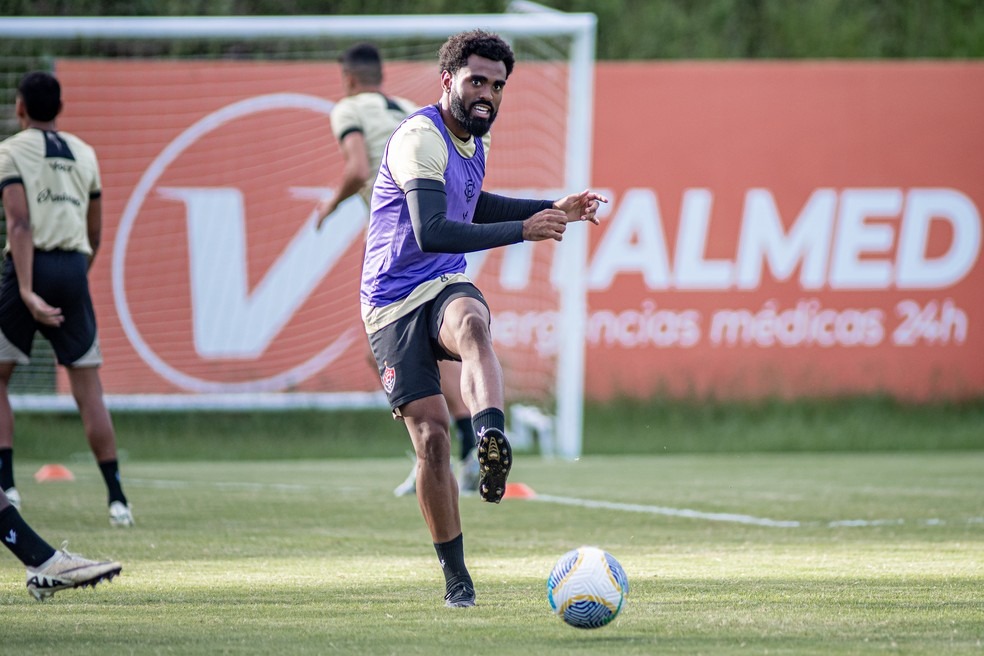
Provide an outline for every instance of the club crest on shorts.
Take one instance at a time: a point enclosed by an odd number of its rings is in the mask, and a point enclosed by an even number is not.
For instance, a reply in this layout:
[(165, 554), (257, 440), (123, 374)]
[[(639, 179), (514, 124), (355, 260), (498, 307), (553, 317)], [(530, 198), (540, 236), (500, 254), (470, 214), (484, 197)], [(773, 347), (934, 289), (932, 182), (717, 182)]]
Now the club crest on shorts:
[(391, 393), (395, 387), (396, 377), (396, 373), (394, 367), (384, 366), (384, 370), (381, 379), (384, 389), (387, 393)]

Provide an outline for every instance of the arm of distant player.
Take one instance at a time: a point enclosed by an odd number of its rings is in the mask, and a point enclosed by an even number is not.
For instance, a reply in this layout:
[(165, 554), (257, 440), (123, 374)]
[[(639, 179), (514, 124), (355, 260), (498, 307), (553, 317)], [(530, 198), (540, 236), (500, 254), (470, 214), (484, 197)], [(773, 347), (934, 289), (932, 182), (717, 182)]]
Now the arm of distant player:
[(90, 194), (89, 205), (87, 212), (87, 236), (92, 252), (89, 261), (89, 266), (90, 270), (98, 251), (101, 243), (102, 222), (101, 199), (101, 193)]
[(23, 184), (19, 182), (2, 186), (2, 202), (6, 217), (10, 250), (16, 270), (21, 298), (36, 321), (47, 326), (60, 326), (64, 320), (61, 309), (51, 306), (33, 291), (33, 264), (34, 246), (26, 192)]
[(345, 162), (341, 184), (332, 198), (320, 201), (316, 206), (316, 210), (318, 218), (317, 229), (321, 228), (327, 217), (345, 200), (356, 194), (363, 186), (369, 178), (371, 174), (364, 136), (360, 131), (353, 131), (344, 136), (339, 145)]

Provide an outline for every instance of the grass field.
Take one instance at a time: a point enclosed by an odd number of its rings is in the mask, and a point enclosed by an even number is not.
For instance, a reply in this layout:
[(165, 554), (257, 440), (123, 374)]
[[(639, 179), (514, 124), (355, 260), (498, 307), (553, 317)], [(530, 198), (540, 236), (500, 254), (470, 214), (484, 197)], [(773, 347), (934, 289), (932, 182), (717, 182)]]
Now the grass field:
[[(391, 489), (405, 474), (409, 461), (399, 458), (256, 461), (175, 461), (131, 459), (123, 469), (138, 524), (133, 530), (110, 530), (105, 514), (103, 486), (92, 462), (71, 462), (75, 482), (37, 484), (29, 477), (43, 461), (20, 459), (17, 468), (25, 515), (49, 540), (71, 539), (69, 547), (87, 555), (118, 558), (125, 564), (122, 576), (95, 589), (61, 592), (45, 604), (36, 603), (24, 590), (23, 569), (9, 556), (0, 570), (0, 654), (673, 654), (983, 654), (984, 646), (984, 451), (877, 453), (774, 453), (589, 456), (572, 463), (520, 457), (512, 478), (535, 489), (536, 500), (507, 499), (498, 507), (463, 498), (466, 549), (480, 604), (471, 610), (443, 608), (443, 579), (414, 499), (392, 497)], [(613, 624), (595, 631), (570, 629), (548, 611), (544, 580), (557, 557), (578, 544), (596, 544), (612, 552), (625, 567), (632, 587), (627, 607)]]

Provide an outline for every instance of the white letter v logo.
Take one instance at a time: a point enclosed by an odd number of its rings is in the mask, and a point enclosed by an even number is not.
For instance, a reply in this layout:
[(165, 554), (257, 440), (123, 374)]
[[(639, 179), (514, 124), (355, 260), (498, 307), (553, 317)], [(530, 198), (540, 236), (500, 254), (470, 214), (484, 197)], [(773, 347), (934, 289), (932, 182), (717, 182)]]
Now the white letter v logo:
[(361, 203), (344, 203), (331, 222), (331, 230), (315, 231), (313, 214), (305, 223), (251, 294), (248, 287), (246, 241), (246, 220), (242, 195), (236, 188), (158, 188), (161, 196), (186, 203), (194, 341), (197, 352), (204, 358), (234, 358), (249, 359), (259, 357), (339, 258), (362, 233), (365, 219)]

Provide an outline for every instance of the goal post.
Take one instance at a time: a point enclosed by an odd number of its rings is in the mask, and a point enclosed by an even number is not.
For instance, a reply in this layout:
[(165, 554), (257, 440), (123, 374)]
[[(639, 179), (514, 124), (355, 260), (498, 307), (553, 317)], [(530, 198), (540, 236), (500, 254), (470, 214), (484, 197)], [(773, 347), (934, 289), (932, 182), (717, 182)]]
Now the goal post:
[[(386, 61), (384, 91), (423, 104), (437, 100), (437, 48), (449, 34), (476, 28), (497, 32), (513, 44), (518, 61), (493, 138), (487, 189), (507, 194), (566, 194), (590, 186), (593, 85), (596, 19), (592, 13), (561, 13), (519, 0), (512, 7), (524, 13), (449, 15), (210, 17), (69, 17), (0, 19), (1, 40), (28, 45), (23, 56), (0, 52), (0, 109), (11, 114), (15, 82), (23, 70), (50, 66), (65, 80), (66, 113), (59, 125), (96, 146), (104, 179), (104, 246), (91, 277), (106, 363), (103, 374), (108, 405), (113, 409), (156, 410), (386, 407), (351, 319), (358, 319), (356, 290), (365, 207), (352, 202), (327, 223), (339, 243), (311, 230), (307, 208), (337, 180), (340, 161), (327, 127), (327, 112), (341, 94), (336, 60), (343, 47), (364, 39), (379, 44)], [(532, 403), (554, 417), (554, 452), (569, 459), (581, 455), (588, 234), (584, 226), (573, 226), (559, 245), (527, 244), (469, 257), (469, 272), (491, 300), (494, 338), (506, 375), (509, 403)], [(14, 386), (13, 407), (52, 411), (73, 408), (62, 373)], [(305, 155), (275, 132), (278, 115), (314, 154)], [(278, 189), (289, 198), (279, 204), (249, 197), (255, 188)], [(209, 314), (201, 297), (224, 301)], [(209, 334), (206, 314), (221, 331)], [(233, 182), (229, 168), (248, 176)]]

